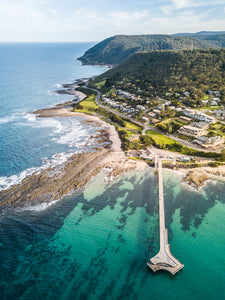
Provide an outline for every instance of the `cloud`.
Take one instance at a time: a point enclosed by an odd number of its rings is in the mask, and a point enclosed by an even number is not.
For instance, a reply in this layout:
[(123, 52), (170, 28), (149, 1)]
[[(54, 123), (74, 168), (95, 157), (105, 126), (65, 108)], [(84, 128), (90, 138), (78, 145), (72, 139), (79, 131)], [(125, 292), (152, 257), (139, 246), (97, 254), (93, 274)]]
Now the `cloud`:
[(148, 12), (145, 10), (141, 11), (137, 11), (130, 13), (129, 13), (125, 11), (118, 11), (107, 14), (110, 17), (114, 19), (128, 21), (137, 21), (146, 18), (148, 16)]
[[(212, 9), (215, 9), (211, 0), (148, 0), (145, 5), (141, 6), (142, 1), (138, 2), (138, 10), (132, 0), (129, 7), (117, 5), (116, 0), (113, 4), (113, 9), (110, 10), (107, 1), (99, 0), (95, 3), (90, 0), (86, 0), (85, 6), (81, 0), (65, 0), (66, 4), (55, 0), (8, 0), (0, 3), (0, 41), (98, 41), (117, 34), (145, 34), (162, 33), (193, 32), (204, 30), (222, 30), (225, 26), (225, 19), (222, 14), (219, 18), (215, 10), (212, 14)], [(215, 7), (224, 15), (224, 3), (222, 7)], [(198, 9), (196, 7), (208, 3), (208, 6)], [(225, 0), (214, 0), (219, 3)]]
[(162, 10), (164, 14), (168, 15), (173, 11), (173, 7), (170, 5), (171, 6), (168, 5), (166, 6), (162, 6), (161, 9)]
[[(223, 17), (223, 19), (210, 19), (209, 23), (209, 13), (212, 11), (204, 11), (200, 13), (197, 13), (193, 10), (186, 10), (176, 14), (176, 17), (172, 16), (163, 17), (156, 17), (152, 20), (150, 20), (147, 26), (153, 30), (153, 33), (165, 33), (169, 34), (181, 32), (196, 32), (206, 30), (223, 30), (225, 25), (225, 21)], [(157, 24), (157, 28), (155, 25), (153, 24)]]
[(214, 7), (218, 5), (224, 5), (224, 0), (219, 0), (213, 1), (207, 0), (203, 1), (195, 0), (172, 0), (172, 2), (178, 10), (179, 9), (190, 8), (199, 7), (203, 7), (214, 6)]
[(36, 8), (32, 6), (22, 5), (19, 4), (21, 3), (9, 2), (3, 2), (5, 3), (0, 3), (0, 15), (4, 17), (4, 16), (10, 18), (21, 18), (19, 19), (28, 18), (32, 19), (35, 18), (42, 18), (45, 14), (41, 10)]
[(176, 7), (176, 8), (181, 9), (187, 7), (191, 6), (190, 5), (190, 2), (192, 1), (184, 0), (172, 0)]

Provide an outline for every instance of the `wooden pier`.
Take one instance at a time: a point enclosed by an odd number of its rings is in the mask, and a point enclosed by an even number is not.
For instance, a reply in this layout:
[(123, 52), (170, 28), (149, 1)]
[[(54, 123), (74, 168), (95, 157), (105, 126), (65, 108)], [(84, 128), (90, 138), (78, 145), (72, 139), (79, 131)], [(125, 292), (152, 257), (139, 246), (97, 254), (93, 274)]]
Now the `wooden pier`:
[(157, 255), (156, 255), (152, 258), (150, 260), (147, 264), (150, 269), (154, 272), (158, 271), (159, 270), (164, 270), (168, 271), (173, 275), (174, 275), (185, 266), (179, 262), (171, 253), (170, 249), (170, 245), (168, 243), (168, 233), (166, 228), (165, 227), (164, 201), (163, 187), (163, 183), (162, 166), (161, 160), (155, 159), (156, 168), (158, 164), (158, 171), (159, 193), (159, 213), (160, 245), (160, 249)]

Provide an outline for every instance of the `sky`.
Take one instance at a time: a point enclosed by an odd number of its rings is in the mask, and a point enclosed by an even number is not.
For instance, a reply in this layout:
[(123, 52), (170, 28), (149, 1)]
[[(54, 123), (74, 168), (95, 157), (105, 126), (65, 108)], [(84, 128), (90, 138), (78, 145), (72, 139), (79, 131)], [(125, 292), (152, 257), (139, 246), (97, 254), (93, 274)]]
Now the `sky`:
[(225, 0), (116, 0), (0, 0), (0, 42), (97, 42), (114, 35), (121, 34), (170, 34), (184, 32), (196, 32), (205, 30), (214, 31), (225, 31)]

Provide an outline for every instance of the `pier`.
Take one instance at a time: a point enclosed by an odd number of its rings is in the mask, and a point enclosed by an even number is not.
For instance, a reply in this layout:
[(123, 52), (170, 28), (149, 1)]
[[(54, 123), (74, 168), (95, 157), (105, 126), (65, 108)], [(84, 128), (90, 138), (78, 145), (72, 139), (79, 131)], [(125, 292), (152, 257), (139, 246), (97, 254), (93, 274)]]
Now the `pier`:
[(158, 271), (159, 270), (164, 270), (168, 271), (173, 275), (174, 275), (185, 266), (179, 262), (171, 253), (170, 249), (170, 245), (168, 243), (168, 233), (166, 228), (165, 227), (165, 221), (164, 204), (163, 181), (162, 168), (162, 164), (161, 160), (157, 159), (155, 161), (156, 168), (158, 166), (158, 171), (159, 193), (159, 218), (160, 240), (160, 249), (157, 255), (156, 255), (152, 258), (150, 260), (147, 264), (150, 269), (154, 272)]

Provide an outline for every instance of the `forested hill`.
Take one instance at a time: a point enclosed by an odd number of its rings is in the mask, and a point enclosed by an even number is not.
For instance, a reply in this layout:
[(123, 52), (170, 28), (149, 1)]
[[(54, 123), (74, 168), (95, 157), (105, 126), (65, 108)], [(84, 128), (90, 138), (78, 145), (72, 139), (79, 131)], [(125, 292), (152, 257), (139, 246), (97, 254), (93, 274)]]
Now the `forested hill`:
[(212, 31), (201, 31), (203, 32), (193, 33), (184, 33), (176, 34), (176, 36), (189, 37), (205, 41), (213, 45), (218, 47), (225, 48), (225, 31), (216, 32)]
[(119, 35), (107, 39), (99, 43), (85, 52), (83, 56), (79, 58), (84, 64), (100, 64), (116, 65), (124, 61), (131, 55), (138, 52), (148, 51), (163, 50), (177, 50), (200, 49), (213, 48), (218, 47), (212, 42), (195, 39), (191, 37), (185, 37), (169, 35), (129, 35), (131, 36), (123, 35)]
[(225, 49), (213, 49), (209, 50), (167, 51), (158, 51), (143, 53), (137, 53), (131, 56), (130, 58), (120, 65), (97, 77), (95, 80), (99, 82), (105, 80), (105, 88), (115, 85), (116, 87), (120, 81), (125, 80), (128, 84), (128, 88), (138, 88), (142, 90), (147, 91), (153, 94), (157, 92), (158, 95), (165, 95), (166, 92), (176, 92), (189, 91), (193, 99), (198, 99), (204, 96), (207, 89), (217, 89), (221, 91), (225, 89)]

